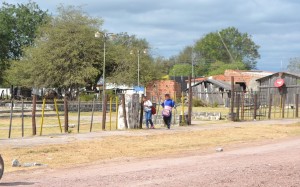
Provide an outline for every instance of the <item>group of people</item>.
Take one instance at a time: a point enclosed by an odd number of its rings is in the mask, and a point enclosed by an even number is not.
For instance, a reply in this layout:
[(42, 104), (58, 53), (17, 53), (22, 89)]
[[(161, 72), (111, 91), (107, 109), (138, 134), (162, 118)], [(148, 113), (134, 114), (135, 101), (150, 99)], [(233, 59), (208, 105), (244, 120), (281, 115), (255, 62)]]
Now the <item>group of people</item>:
[[(161, 103), (162, 108), (163, 107), (162, 113), (164, 124), (168, 127), (166, 128), (170, 129), (172, 116), (172, 110), (175, 106), (175, 102), (171, 99), (170, 94), (165, 94), (165, 98), (164, 102)], [(153, 105), (151, 101), (145, 96), (143, 96), (144, 107), (146, 126), (146, 128), (149, 128), (153, 129), (155, 128), (152, 120), (152, 107)], [(150, 123), (150, 127), (149, 126)]]

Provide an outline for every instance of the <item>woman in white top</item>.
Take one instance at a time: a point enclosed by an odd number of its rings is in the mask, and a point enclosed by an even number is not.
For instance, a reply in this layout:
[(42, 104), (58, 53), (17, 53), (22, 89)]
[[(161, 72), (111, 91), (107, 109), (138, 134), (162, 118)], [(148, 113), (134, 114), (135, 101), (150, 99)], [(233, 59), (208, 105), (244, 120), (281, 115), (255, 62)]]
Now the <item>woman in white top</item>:
[(151, 126), (150, 128), (154, 129), (154, 126), (152, 120), (152, 110), (151, 112), (152, 102), (149, 100), (148, 100), (146, 96), (143, 96), (144, 105), (144, 109), (146, 122), (146, 127), (149, 128), (149, 122)]

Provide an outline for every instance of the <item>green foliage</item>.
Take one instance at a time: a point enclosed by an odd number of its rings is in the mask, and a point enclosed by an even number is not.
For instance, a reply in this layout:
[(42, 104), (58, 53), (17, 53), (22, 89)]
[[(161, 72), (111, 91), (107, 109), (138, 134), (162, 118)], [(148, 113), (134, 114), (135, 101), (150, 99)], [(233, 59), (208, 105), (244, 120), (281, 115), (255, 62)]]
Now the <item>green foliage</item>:
[[(37, 87), (58, 87), (76, 89), (84, 86), (90, 82), (94, 82), (101, 66), (101, 61), (98, 59), (103, 59), (99, 49), (101, 41), (94, 38), (94, 33), (102, 24), (102, 20), (90, 18), (79, 9), (71, 6), (67, 7), (62, 6), (58, 8), (58, 15), (54, 17), (46, 24), (42, 26), (39, 30), (38, 36), (35, 41), (35, 45), (30, 47), (26, 48), (24, 57), (18, 62), (14, 63), (14, 66), (6, 73), (12, 78), (7, 81), (13, 82), (17, 85), (24, 85), (24, 84)], [(20, 78), (16, 77), (17, 72)], [(27, 69), (23, 70), (25, 66)]]
[(219, 61), (215, 61), (217, 62), (212, 63), (209, 68), (209, 75), (213, 75), (224, 74), (225, 70), (227, 69), (231, 69), (246, 70), (247, 68), (245, 64), (241, 62), (226, 63)]
[(80, 94), (80, 100), (83, 101), (94, 101), (92, 100), (96, 97), (95, 96), (94, 94), (89, 94), (84, 93)]
[(193, 103), (193, 107), (207, 107), (208, 106), (207, 103), (206, 103), (203, 101), (199, 99), (193, 98), (192, 105)]
[(241, 62), (245, 64), (248, 69), (252, 69), (256, 67), (256, 59), (260, 58), (258, 51), (259, 46), (252, 41), (251, 36), (246, 33), (240, 33), (237, 28), (231, 27), (227, 27), (229, 28), (224, 29), (219, 32), (212, 32), (206, 35), (202, 38), (196, 42), (194, 50), (200, 52), (201, 56), (206, 62), (213, 63), (216, 61), (221, 61), (225, 63)]
[(16, 60), (23, 56), (23, 49), (24, 47), (32, 45), (35, 38), (36, 38), (37, 28), (48, 21), (48, 15), (46, 11), (42, 11), (36, 3), (30, 1), (26, 4), (20, 4), (14, 5), (3, 2), (0, 8), (0, 85), (3, 77), (3, 71), (8, 68), (10, 64), (9, 61), (12, 60)]
[[(138, 81), (138, 73), (139, 71), (140, 83), (141, 85), (145, 85), (149, 82), (155, 79), (159, 79), (163, 74), (163, 66), (161, 61), (154, 61), (151, 56), (149, 43), (144, 39), (139, 39), (134, 36), (120, 35), (112, 41), (109, 49), (108, 49), (112, 63), (108, 72), (108, 80), (113, 83), (131, 85), (137, 85)], [(138, 64), (140, 68), (138, 72)]]
[(171, 69), (169, 75), (172, 76), (188, 76), (192, 74), (192, 66), (190, 64), (186, 64), (187, 63), (183, 64), (175, 64)]

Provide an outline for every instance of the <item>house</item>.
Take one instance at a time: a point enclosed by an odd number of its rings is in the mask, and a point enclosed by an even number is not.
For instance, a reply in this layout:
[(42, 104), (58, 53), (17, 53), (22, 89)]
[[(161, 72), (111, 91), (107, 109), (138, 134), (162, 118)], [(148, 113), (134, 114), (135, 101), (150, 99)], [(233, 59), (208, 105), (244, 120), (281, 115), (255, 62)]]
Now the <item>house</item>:
[(231, 96), (231, 78), (234, 77), (234, 90), (237, 91), (244, 91), (242, 92), (250, 91), (250, 92), (254, 91), (258, 91), (258, 83), (256, 80), (259, 78), (267, 76), (273, 73), (269, 72), (258, 70), (225, 70), (224, 74), (216, 75), (208, 77), (203, 77), (192, 80), (196, 83), (192, 85), (193, 93), (193, 97), (204, 101), (209, 104), (218, 104), (227, 106), (228, 100)]
[(264, 102), (268, 102), (269, 98), (271, 97), (273, 98), (280, 97), (279, 102), (280, 100), (280, 105), (284, 105), (284, 103), (287, 105), (296, 103), (295, 102), (295, 94), (299, 94), (300, 92), (300, 76), (298, 75), (286, 72), (279, 72), (260, 78), (255, 81), (257, 81), (259, 85), (258, 87), (261, 95), (265, 98)]

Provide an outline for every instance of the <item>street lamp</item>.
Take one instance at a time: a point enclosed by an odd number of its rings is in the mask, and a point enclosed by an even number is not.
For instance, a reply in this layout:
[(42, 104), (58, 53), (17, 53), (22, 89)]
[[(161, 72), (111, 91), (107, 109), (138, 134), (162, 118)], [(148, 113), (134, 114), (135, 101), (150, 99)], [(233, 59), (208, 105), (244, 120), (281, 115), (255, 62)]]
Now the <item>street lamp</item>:
[[(144, 50), (137, 50), (138, 64), (138, 70), (137, 68), (138, 74), (138, 87), (140, 87), (140, 54), (141, 52), (145, 54), (147, 53), (146, 49), (142, 49)], [(132, 51), (131, 49), (130, 54), (134, 54), (133, 49)]]
[(106, 40), (107, 40), (109, 36), (114, 35), (113, 33), (105, 33), (107, 32), (101, 33), (97, 31), (95, 34), (95, 38), (100, 38), (102, 35), (103, 39), (103, 43), (104, 41), (103, 48), (103, 54), (104, 52), (103, 57), (103, 87), (102, 104), (102, 110), (103, 114), (102, 119), (102, 130), (105, 130), (106, 116), (106, 111), (105, 94), (105, 88), (106, 84), (105, 75), (105, 71), (106, 55)]

